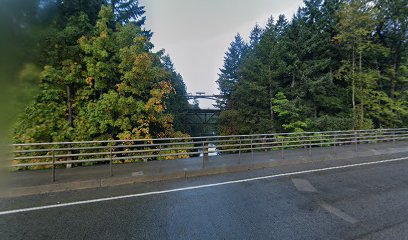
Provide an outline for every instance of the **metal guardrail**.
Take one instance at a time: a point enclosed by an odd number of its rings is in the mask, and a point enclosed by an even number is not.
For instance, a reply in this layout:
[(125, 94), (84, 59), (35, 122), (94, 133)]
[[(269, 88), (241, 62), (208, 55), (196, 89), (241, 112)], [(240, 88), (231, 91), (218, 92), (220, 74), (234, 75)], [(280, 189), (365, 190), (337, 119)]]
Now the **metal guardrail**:
[(314, 132), (286, 133), (241, 135), (175, 138), (149, 139), (121, 140), (66, 142), (40, 143), (13, 144), (13, 160), (10, 168), (25, 169), (35, 167), (52, 167), (52, 180), (55, 181), (55, 168), (67, 164), (109, 163), (109, 169), (112, 176), (112, 164), (117, 163), (157, 160), (163, 160), (203, 156), (203, 167), (210, 154), (216, 155), (228, 153), (234, 153), (239, 154), (247, 152), (275, 150), (280, 150), (283, 158), (285, 149), (308, 148), (310, 154), (313, 147), (354, 144), (357, 150), (358, 144), (385, 142), (390, 141), (394, 142), (408, 139), (408, 128), (401, 128), (397, 129), (382, 129)]

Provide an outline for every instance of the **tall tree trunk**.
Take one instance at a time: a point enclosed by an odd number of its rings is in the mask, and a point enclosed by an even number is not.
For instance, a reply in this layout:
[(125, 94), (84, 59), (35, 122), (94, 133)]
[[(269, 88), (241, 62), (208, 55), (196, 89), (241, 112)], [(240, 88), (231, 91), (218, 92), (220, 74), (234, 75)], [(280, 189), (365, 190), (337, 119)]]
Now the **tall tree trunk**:
[(355, 95), (355, 48), (353, 45), (352, 56), (352, 103), (353, 121), (353, 129), (355, 129), (356, 125), (356, 112)]
[(361, 98), (360, 96), (361, 105), (360, 120), (360, 124), (363, 124), (364, 120), (364, 99), (365, 95), (363, 94), (364, 88), (363, 84), (364, 82), (362, 78), (362, 52), (360, 49), (359, 54), (359, 76), (360, 90)]
[[(391, 80), (390, 98), (394, 99), (395, 97), (396, 85), (398, 81), (398, 73), (401, 61), (401, 52), (403, 52), (402, 45), (404, 41), (404, 33), (406, 33), (406, 28), (402, 28), (400, 31), (401, 33), (399, 37), (398, 38), (397, 43), (393, 43), (395, 44), (394, 51), (392, 48), (391, 53), (393, 56), (393, 76)], [(394, 21), (393, 24), (393, 31), (394, 33), (398, 32), (397, 26), (399, 25), (398, 23)]]
[(71, 128), (73, 125), (72, 107), (71, 94), (71, 86), (69, 84), (66, 86), (67, 90), (67, 99), (68, 115), (68, 123)]
[(269, 65), (269, 86), (270, 104), (270, 118), (272, 126), (271, 125), (272, 131), (277, 129), (275, 129), (274, 118), (274, 114), (272, 101), (274, 97), (272, 83), (273, 82), (272, 75), (272, 67), (273, 66)]
[(393, 76), (391, 80), (391, 85), (390, 96), (393, 100), (395, 98), (396, 84), (398, 76), (398, 72), (399, 64), (398, 65), (397, 60), (394, 61), (393, 72)]
[[(73, 125), (72, 107), (71, 94), (71, 87), (68, 83), (66, 87), (67, 93), (67, 98), (68, 116), (68, 123), (71, 128)], [(72, 166), (72, 164), (71, 163), (67, 163), (66, 166), (66, 168), (71, 168)], [(70, 161), (72, 160), (72, 157), (67, 157), (67, 160)], [(68, 152), (69, 155), (73, 153), (72, 152), (70, 149)], [(67, 148), (69, 148), (72, 146), (69, 144), (68, 143)]]
[(274, 125), (274, 117), (273, 106), (272, 101), (274, 96), (273, 95), (272, 83), (271, 85), (270, 83), (269, 87), (270, 103), (270, 118), (272, 125), (272, 130), (275, 130)]

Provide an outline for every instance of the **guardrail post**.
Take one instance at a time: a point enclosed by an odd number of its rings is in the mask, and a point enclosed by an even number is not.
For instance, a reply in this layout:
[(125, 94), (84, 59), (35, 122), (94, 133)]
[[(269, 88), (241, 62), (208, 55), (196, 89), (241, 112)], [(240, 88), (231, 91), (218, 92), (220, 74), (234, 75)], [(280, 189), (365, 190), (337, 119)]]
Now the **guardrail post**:
[(53, 148), (52, 153), (52, 182), (55, 182), (55, 177), (56, 179), (55, 174), (56, 176), (55, 171), (55, 153)]
[(208, 161), (208, 144), (205, 143), (205, 141), (203, 141), (203, 147), (202, 145), (203, 153), (203, 168), (205, 168), (205, 166)]
[(312, 153), (312, 142), (310, 138), (309, 143), (309, 155), (313, 154)]
[(251, 146), (250, 144), (251, 148), (251, 157), (252, 163), (254, 161), (253, 150), (253, 140), (251, 136)]
[(357, 144), (358, 146), (357, 139), (357, 132), (354, 131), (354, 135), (355, 139), (354, 144), (355, 142), (355, 151), (359, 150), (358, 149), (358, 147)]
[(302, 148), (303, 147), (306, 151), (308, 150), (308, 146), (307, 146), (305, 138), (307, 137), (305, 136), (301, 136), (300, 144)]
[(394, 145), (395, 143), (395, 132), (392, 133), (392, 139)]
[(281, 158), (284, 159), (284, 140), (282, 137), (281, 142)]
[(238, 161), (239, 165), (241, 162), (241, 153), (242, 141), (240, 136), (239, 138), (239, 157)]
[[(148, 150), (148, 147), (146, 147), (148, 143), (148, 141), (143, 141), (143, 145), (146, 145), (143, 147), (143, 151), (144, 150)], [(148, 162), (148, 158), (146, 157), (143, 158), (144, 163), (147, 163)], [(146, 151), (142, 154), (145, 156), (147, 156), (145, 155), (149, 153)]]
[[(73, 164), (71, 163), (67, 163), (66, 166), (66, 168), (72, 168), (73, 166)], [(70, 156), (68, 157), (67, 158), (68, 161), (72, 161), (74, 159)], [(72, 154), (72, 150), (68, 150), (68, 155), (71, 155)], [(68, 148), (72, 148), (72, 145), (70, 144), (67, 145)]]
[(159, 148), (159, 156), (160, 160), (159, 158), (160, 163), (159, 168), (159, 172), (163, 172), (162, 171), (163, 165), (162, 167), (163, 162), (162, 164), (163, 159), (161, 159), (162, 155), (162, 148), (160, 143)]
[(110, 167), (109, 165), (110, 171), (110, 176), (113, 176), (112, 169), (112, 163), (113, 159), (112, 152), (112, 146), (110, 146), (110, 159), (109, 163)]
[(334, 141), (333, 152), (336, 153), (336, 140), (337, 138), (335, 134), (334, 137)]
[(379, 132), (375, 131), (375, 144), (378, 144), (378, 133)]
[(267, 152), (268, 150), (267, 145), (267, 141), (265, 136), (262, 141), (261, 149), (264, 148), (265, 148), (264, 151)]

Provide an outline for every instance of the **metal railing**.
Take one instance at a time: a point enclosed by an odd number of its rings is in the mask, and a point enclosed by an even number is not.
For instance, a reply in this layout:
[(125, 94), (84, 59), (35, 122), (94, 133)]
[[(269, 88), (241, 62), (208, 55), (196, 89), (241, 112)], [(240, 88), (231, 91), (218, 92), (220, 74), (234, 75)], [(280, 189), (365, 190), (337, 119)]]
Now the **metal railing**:
[(400, 141), (408, 139), (408, 128), (393, 129), (356, 130), (340, 131), (285, 133), (242, 135), (175, 138), (120, 140), (96, 141), (68, 142), (38, 143), (14, 144), (12, 167), (16, 169), (43, 168), (52, 168), (52, 179), (55, 180), (55, 168), (69, 164), (77, 164), (88, 165), (98, 163), (109, 163), (110, 174), (112, 175), (112, 164), (119, 163), (160, 160), (195, 157), (201, 156), (203, 160), (203, 168), (210, 155), (251, 153), (258, 151), (280, 150), (283, 159), (285, 149), (307, 148), (310, 155), (313, 147), (348, 145), (353, 144), (357, 148), (359, 144)]

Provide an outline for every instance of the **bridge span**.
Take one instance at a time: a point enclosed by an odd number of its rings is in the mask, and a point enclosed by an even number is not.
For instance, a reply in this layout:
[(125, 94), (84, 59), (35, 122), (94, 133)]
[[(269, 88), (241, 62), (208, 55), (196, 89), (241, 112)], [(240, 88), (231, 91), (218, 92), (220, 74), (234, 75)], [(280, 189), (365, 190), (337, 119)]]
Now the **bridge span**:
[[(36, 157), (31, 166), (41, 166), (41, 162), (57, 166), (50, 169), (9, 172), (5, 178), (9, 184), (8, 188), (0, 190), (0, 239), (222, 239), (262, 239), (267, 238), (288, 239), (402, 239), (408, 235), (407, 217), (408, 213), (408, 187), (406, 181), (408, 177), (408, 129), (329, 132), (294, 134), (272, 134), (207, 137), (152, 140), (97, 142), (34, 144), (16, 145), (15, 154), (20, 154), (13, 167), (23, 167), (21, 157)], [(73, 161), (96, 162), (96, 155), (100, 160), (100, 165), (66, 169), (62, 167), (68, 157)], [(67, 156), (67, 143), (71, 148), (78, 143), (76, 155)], [(132, 156), (141, 161), (124, 164), (115, 164)], [(22, 152), (36, 147), (42, 151), (36, 152)], [(179, 156), (173, 160), (163, 160), (172, 156)], [(51, 181), (54, 172), (55, 182)]]

